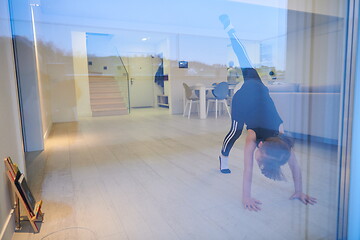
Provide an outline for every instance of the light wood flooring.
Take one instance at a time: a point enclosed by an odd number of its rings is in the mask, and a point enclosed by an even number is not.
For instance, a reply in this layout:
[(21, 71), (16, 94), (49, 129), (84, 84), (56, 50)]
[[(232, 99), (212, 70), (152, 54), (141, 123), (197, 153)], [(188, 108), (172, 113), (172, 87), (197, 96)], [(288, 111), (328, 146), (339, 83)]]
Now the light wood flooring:
[(210, 117), (205, 120), (199, 120), (195, 114), (189, 119), (176, 115), (169, 115), (165, 109), (139, 109), (126, 116), (119, 116), (83, 119), (78, 122), (54, 124), (52, 132), (46, 143), (46, 150), (41, 153), (31, 153), (27, 155), (28, 181), (36, 196), (44, 201), (45, 220), (39, 234), (33, 234), (29, 226), (25, 223), (21, 232), (15, 233), (13, 240), (33, 239), (50, 240), (114, 240), (118, 239), (159, 240), (199, 240), (245, 239), (249, 240), (272, 239), (276, 240), (319, 239), (335, 239), (337, 218), (338, 170), (337, 150), (336, 146), (314, 143), (296, 142), (296, 153), (302, 167), (304, 190), (318, 199), (318, 204), (314, 206), (306, 206), (296, 200), (287, 200), (294, 191), (290, 172), (287, 165), (284, 169), (288, 182), (274, 182), (263, 177), (258, 168), (254, 168), (253, 196), (263, 202), (261, 212), (250, 212), (243, 209), (241, 203), (244, 133), (236, 144), (230, 156), (231, 175), (224, 175), (219, 172), (218, 156), (223, 139), (230, 127), (230, 119), (225, 115), (217, 119)]

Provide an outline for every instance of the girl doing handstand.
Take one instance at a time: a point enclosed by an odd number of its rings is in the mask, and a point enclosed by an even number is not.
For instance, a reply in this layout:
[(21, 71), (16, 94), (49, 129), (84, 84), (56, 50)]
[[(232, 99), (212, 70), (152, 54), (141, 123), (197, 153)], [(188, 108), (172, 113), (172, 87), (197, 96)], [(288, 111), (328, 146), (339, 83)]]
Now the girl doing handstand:
[(219, 18), (231, 40), (232, 46), (239, 61), (241, 69), (243, 74), (244, 82), (242, 86), (235, 94), (232, 101), (232, 120), (231, 129), (224, 139), (220, 157), (220, 171), (223, 173), (230, 173), (228, 166), (228, 159), (229, 153), (235, 142), (241, 135), (244, 124), (246, 125), (247, 133), (244, 150), (243, 194), (242, 199), (243, 206), (247, 209), (253, 211), (259, 211), (261, 202), (251, 196), (252, 173), (254, 158), (261, 169), (262, 174), (271, 179), (278, 180), (284, 179), (280, 166), (288, 163), (292, 173), (295, 191), (289, 199), (298, 199), (305, 204), (316, 204), (316, 199), (303, 193), (301, 171), (293, 151), (293, 144), (291, 140), (284, 136), (283, 123), (269, 94), (269, 90), (263, 83), (257, 72), (252, 65), (248, 57), (244, 48), (238, 39), (227, 15), (221, 15)]

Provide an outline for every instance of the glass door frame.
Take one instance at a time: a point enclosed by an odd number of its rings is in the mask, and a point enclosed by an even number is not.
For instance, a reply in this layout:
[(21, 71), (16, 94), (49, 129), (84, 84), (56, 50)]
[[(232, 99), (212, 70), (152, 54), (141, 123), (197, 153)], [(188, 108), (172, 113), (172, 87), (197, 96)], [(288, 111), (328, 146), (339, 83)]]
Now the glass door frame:
[[(351, 197), (350, 192), (350, 172), (355, 173), (356, 170), (351, 168), (350, 162), (353, 157), (352, 152), (355, 148), (354, 141), (353, 130), (356, 124), (353, 117), (356, 110), (354, 107), (355, 94), (359, 95), (355, 90), (355, 83), (360, 80), (360, 77), (356, 77), (356, 70), (360, 70), (356, 68), (357, 53), (360, 48), (358, 41), (359, 28), (359, 2), (355, 0), (348, 0), (347, 5), (346, 22), (345, 29), (346, 33), (345, 37), (344, 76), (344, 83), (342, 91), (340, 124), (339, 155), (340, 160), (339, 179), (338, 217), (337, 239), (348, 239), (352, 230), (349, 227), (355, 224), (360, 224), (351, 222), (349, 218), (349, 214), (352, 210), (349, 201)], [(351, 189), (353, 192), (354, 188)]]

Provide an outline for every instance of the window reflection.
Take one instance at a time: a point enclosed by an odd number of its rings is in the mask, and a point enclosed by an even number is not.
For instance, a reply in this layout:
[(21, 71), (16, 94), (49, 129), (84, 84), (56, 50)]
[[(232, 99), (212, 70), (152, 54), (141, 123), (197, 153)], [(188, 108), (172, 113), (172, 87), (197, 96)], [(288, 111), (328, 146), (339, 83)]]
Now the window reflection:
[[(205, 202), (212, 195), (214, 179), (224, 184), (229, 184), (232, 188), (227, 187), (225, 203), (219, 202), (206, 209), (201, 209), (200, 217), (217, 221), (216, 215), (220, 215), (218, 225), (232, 239), (243, 234), (251, 239), (267, 238), (282, 239), (330, 239), (336, 237), (338, 200), (339, 168), (338, 150), (339, 144), (340, 103), (342, 94), (345, 31), (344, 27), (345, 3), (335, 0), (325, 4), (315, 2), (277, 1), (183, 1), (167, 3), (160, 1), (134, 1), (128, 2), (106, 1), (101, 4), (94, 1), (52, 1), (42, 1), (32, 6), (33, 15), (25, 14), (29, 7), (14, 0), (12, 7), (15, 41), (20, 60), (18, 67), (25, 71), (32, 59), (25, 59), (21, 52), (35, 50), (38, 56), (37, 65), (43, 133), (47, 132), (53, 123), (58, 123), (87, 120), (105, 116), (132, 116), (134, 110), (161, 110), (160, 121), (170, 114), (185, 128), (184, 133), (175, 133), (174, 139), (182, 134), (199, 131), (215, 141), (205, 145), (208, 139), (195, 136), (204, 151), (184, 139), (181, 143), (188, 147), (188, 157), (194, 161), (199, 157), (205, 165), (212, 160), (212, 175), (205, 179), (205, 169), (197, 169), (200, 181), (209, 182), (205, 195), (195, 195)], [(229, 156), (229, 166), (235, 169), (225, 181), (215, 169), (223, 138), (232, 124), (226, 113), (217, 118), (217, 109), (210, 109), (207, 115), (201, 104), (189, 111), (190, 120), (180, 117), (184, 110), (184, 95), (183, 84), (205, 88), (194, 91), (193, 100), (213, 98), (213, 86), (221, 82), (227, 82), (234, 85), (228, 92), (228, 105), (231, 106), (232, 98), (244, 81), (242, 67), (218, 18), (223, 13), (229, 15), (255, 69), (267, 89), (283, 122), (285, 134), (294, 140), (294, 148), (302, 173), (303, 192), (319, 199), (316, 206), (305, 206), (295, 201), (288, 200), (293, 190), (291, 170), (283, 167), (283, 173), (288, 182), (276, 183), (270, 181), (254, 170), (253, 191), (263, 200), (262, 214), (252, 215), (241, 208), (241, 194), (246, 131), (234, 146), (235, 150)], [(25, 107), (34, 92), (23, 81), (22, 101)], [(199, 237), (206, 236), (194, 229), (185, 229)], [(31, 34), (36, 34), (37, 48), (33, 49), (34, 42)], [(201, 192), (192, 181), (185, 183)], [(258, 226), (265, 232), (257, 233), (253, 226)], [(172, 152), (169, 148), (164, 157), (171, 157)], [(179, 62), (186, 63), (186, 67), (179, 68)], [(31, 30), (30, 20), (36, 32)], [(185, 182), (184, 176), (178, 177)]]

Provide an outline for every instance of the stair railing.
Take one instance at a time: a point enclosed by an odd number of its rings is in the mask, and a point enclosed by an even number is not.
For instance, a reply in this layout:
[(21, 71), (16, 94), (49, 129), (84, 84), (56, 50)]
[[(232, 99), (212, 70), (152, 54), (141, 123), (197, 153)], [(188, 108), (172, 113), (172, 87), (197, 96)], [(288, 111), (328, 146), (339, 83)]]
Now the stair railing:
[[(119, 81), (119, 86), (122, 93), (124, 93), (124, 86), (125, 84), (126, 94), (126, 95), (128, 95), (123, 97), (127, 99), (126, 103), (129, 114), (130, 112), (130, 96), (129, 79), (129, 75), (128, 70), (127, 70), (123, 60), (119, 53), (117, 48), (115, 46), (116, 57), (119, 61), (120, 64), (117, 68), (118, 72), (117, 76)], [(123, 80), (123, 77), (125, 77), (125, 80)]]

